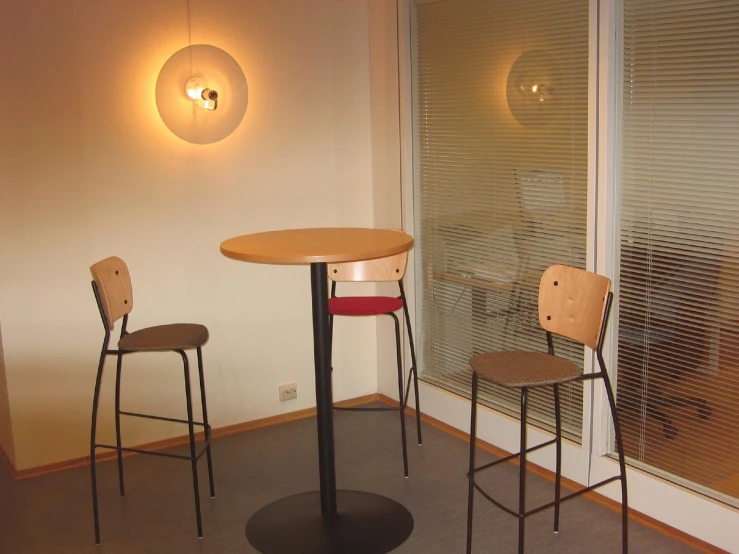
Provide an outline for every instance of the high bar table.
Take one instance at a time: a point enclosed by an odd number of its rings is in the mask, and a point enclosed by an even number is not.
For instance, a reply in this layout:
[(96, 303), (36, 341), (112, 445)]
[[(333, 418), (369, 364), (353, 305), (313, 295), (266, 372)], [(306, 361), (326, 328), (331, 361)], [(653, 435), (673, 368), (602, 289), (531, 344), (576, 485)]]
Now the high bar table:
[(403, 505), (389, 498), (368, 492), (336, 489), (333, 426), (333, 408), (329, 338), (328, 289), (327, 264), (374, 259), (409, 251), (413, 244), (412, 236), (394, 230), (358, 228), (310, 228), (273, 231), (245, 235), (225, 240), (220, 247), (222, 255), (236, 260), (257, 263), (292, 265), (297, 264), (310, 265), (313, 323), (319, 463), (320, 491), (311, 491), (282, 498), (260, 509), (248, 521), (245, 531), (249, 541), (258, 551), (267, 554), (384, 554), (396, 548), (410, 536), (414, 524), (412, 515)]

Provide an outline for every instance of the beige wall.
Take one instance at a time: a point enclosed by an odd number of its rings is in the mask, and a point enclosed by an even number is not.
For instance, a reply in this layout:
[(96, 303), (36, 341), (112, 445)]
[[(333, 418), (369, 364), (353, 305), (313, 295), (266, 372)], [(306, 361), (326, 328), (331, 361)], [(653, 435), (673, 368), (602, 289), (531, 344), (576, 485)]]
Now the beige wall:
[[(192, 0), (192, 43), (209, 43), (228, 51), (240, 64), (249, 82), (249, 104), (244, 121), (231, 137), (215, 145), (188, 145), (170, 133), (159, 118), (154, 101), (154, 86), (160, 67), (171, 54), (188, 43), (185, 0), (89, 0), (3, 2), (0, 23), (0, 73), (23, 97), (17, 101), (6, 98), (0, 142), (0, 309), (17, 469), (21, 469), (86, 455), (95, 371), (103, 334), (90, 286), (89, 264), (114, 253), (129, 263), (136, 294), (130, 328), (177, 320), (203, 322), (212, 334), (204, 351), (211, 423), (219, 427), (314, 405), (313, 361), (308, 268), (264, 266), (239, 263), (220, 256), (218, 246), (225, 238), (254, 231), (303, 226), (369, 226), (390, 220), (374, 216), (373, 149), (383, 142), (371, 120), (369, 17), (367, 0), (278, 0), (264, 1)], [(174, 416), (185, 414), (181, 370), (177, 355), (151, 354), (126, 359), (123, 386), (124, 409), (151, 410)], [(334, 398), (339, 399), (377, 392), (376, 326), (371, 318), (345, 322), (337, 331), (333, 362), (347, 370), (334, 373)], [(124, 426), (129, 445), (184, 433), (183, 428), (138, 421)], [(111, 437), (113, 364), (107, 363), (100, 422), (103, 438)], [(278, 384), (296, 380), (300, 398), (288, 403), (277, 403)]]

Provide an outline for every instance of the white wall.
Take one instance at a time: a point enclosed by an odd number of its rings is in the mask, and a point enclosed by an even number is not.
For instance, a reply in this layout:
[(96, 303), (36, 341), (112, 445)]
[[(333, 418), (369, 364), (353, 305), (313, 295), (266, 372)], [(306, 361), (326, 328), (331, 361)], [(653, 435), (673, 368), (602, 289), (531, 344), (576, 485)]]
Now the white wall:
[[(224, 239), (249, 232), (303, 226), (374, 226), (374, 213), (372, 130), (370, 86), (369, 17), (367, 0), (276, 0), (264, 1), (192, 0), (192, 41), (224, 48), (239, 62), (249, 82), (249, 104), (243, 124), (223, 142), (202, 146), (188, 144), (171, 134), (159, 118), (154, 101), (154, 84), (163, 62), (189, 41), (185, 0), (23, 0), (0, 0), (0, 74), (23, 98), (5, 101), (0, 143), (0, 315), (17, 470), (86, 455), (95, 371), (103, 334), (89, 282), (89, 265), (113, 253), (127, 260), (134, 282), (135, 303), (130, 328), (171, 321), (198, 321), (208, 325), (212, 337), (204, 352), (211, 424), (219, 427), (314, 405), (313, 362), (308, 268), (245, 264), (221, 257), (217, 246)], [(128, 357), (124, 365), (123, 408), (157, 410), (167, 415), (184, 415), (181, 369), (177, 355), (155, 354)], [(357, 319), (337, 328), (334, 365), (349, 368), (334, 375), (335, 400), (377, 392), (376, 327), (372, 319)], [(184, 428), (148, 422), (124, 425), (129, 445), (184, 434)], [(107, 363), (100, 422), (104, 438), (111, 436), (114, 363)], [(276, 401), (279, 383), (298, 381), (299, 399), (282, 405)]]

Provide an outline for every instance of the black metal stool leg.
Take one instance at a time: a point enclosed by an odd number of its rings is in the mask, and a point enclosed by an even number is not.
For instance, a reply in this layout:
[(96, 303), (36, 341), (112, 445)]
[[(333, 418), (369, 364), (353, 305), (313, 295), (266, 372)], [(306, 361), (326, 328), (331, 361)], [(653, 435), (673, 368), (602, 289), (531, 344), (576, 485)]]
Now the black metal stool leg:
[(419, 400), (419, 396), (418, 377), (417, 373), (418, 369), (413, 335), (410, 320), (408, 308), (402, 281), (399, 281), (399, 285), (403, 302), (403, 310), (408, 334), (412, 365), (411, 369), (414, 388), (416, 415), (416, 420), (418, 444), (422, 446), (421, 419), (420, 421), (421, 414)]
[(202, 528), (199, 489), (197, 466), (192, 404), (190, 380), (188, 359), (186, 353), (182, 350), (177, 350), (181, 355), (183, 360), (187, 408), (187, 414), (189, 433), (190, 454), (192, 469), (193, 486), (197, 524), (198, 537), (202, 539)]
[(554, 394), (555, 420), (556, 459), (555, 474), (555, 493), (554, 516), (554, 532), (558, 534), (559, 528), (560, 505), (561, 489), (561, 416), (559, 392), (559, 385), (553, 384)]
[(116, 434), (117, 454), (120, 496), (124, 496), (125, 492), (123, 470), (121, 431), (120, 414), (120, 398), (121, 376), (122, 360), (123, 356), (120, 352), (117, 356), (116, 376), (115, 397), (115, 418)]
[(208, 419), (205, 387), (203, 366), (202, 351), (200, 347), (197, 347), (197, 353), (200, 389), (205, 438), (208, 444), (206, 451), (207, 462), (209, 477), (210, 494), (211, 498), (215, 497), (214, 479), (213, 475), (211, 451), (211, 443), (210, 445), (211, 434)]
[[(329, 322), (328, 345), (328, 357), (331, 374), (333, 371), (332, 353), (333, 341), (334, 315), (329, 313)], [(330, 298), (334, 298), (336, 293), (336, 288), (337, 282), (332, 280), (331, 283)]]
[[(619, 456), (620, 476), (622, 499), (622, 550), (623, 554), (628, 554), (628, 503), (625, 461), (621, 431), (615, 400), (608, 373), (603, 368), (602, 373), (613, 421), (617, 450)], [(601, 358), (602, 354), (598, 351), (599, 360), (602, 368), (606, 367)]]
[(108, 341), (108, 336), (106, 332), (106, 340), (102, 350), (97, 374), (93, 401), (91, 425), (90, 452), (91, 483), (92, 489), (93, 510), (95, 538), (96, 544), (100, 544), (99, 516), (96, 473), (96, 437), (97, 417), (102, 376)]
[(333, 314), (329, 314), (329, 331), (328, 352), (328, 356), (330, 367), (331, 372), (333, 372), (332, 357), (333, 335), (333, 328), (334, 318)]
[(412, 375), (414, 386), (415, 405), (416, 413), (416, 418), (417, 434), (418, 444), (420, 447), (423, 443), (421, 429), (421, 414), (419, 402), (419, 391), (417, 371), (416, 366), (414, 361), (413, 363), (412, 371)]
[(472, 542), (473, 499), (474, 497), (474, 480), (475, 460), (476, 438), (477, 403), (478, 385), (478, 379), (477, 374), (473, 371), (472, 382), (471, 411), (470, 434), (469, 468), (468, 477), (469, 481), (468, 494), (467, 540), (466, 553), (471, 554)]
[(520, 456), (519, 479), (519, 529), (518, 554), (524, 554), (525, 518), (524, 516), (525, 510), (526, 468), (526, 450), (527, 434), (526, 421), (527, 399), (527, 388), (522, 386), (521, 393), (521, 416), (520, 439)]
[(399, 410), (400, 416), (401, 432), (403, 456), (404, 476), (407, 478), (409, 474), (408, 469), (408, 463), (406, 437), (405, 420), (405, 410), (404, 387), (403, 370), (399, 321), (397, 317), (393, 312), (389, 314), (393, 319), (395, 328), (396, 348), (396, 352), (398, 368), (398, 376), (399, 398), (400, 406)]

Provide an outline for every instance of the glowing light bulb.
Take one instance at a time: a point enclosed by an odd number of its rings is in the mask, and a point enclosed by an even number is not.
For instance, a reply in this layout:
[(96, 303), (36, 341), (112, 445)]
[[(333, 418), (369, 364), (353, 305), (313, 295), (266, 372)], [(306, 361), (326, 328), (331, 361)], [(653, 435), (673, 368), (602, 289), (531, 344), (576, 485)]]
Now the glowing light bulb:
[(191, 99), (196, 100), (201, 99), (203, 90), (206, 88), (204, 80), (198, 77), (193, 77), (187, 82), (186, 87), (186, 93)]

